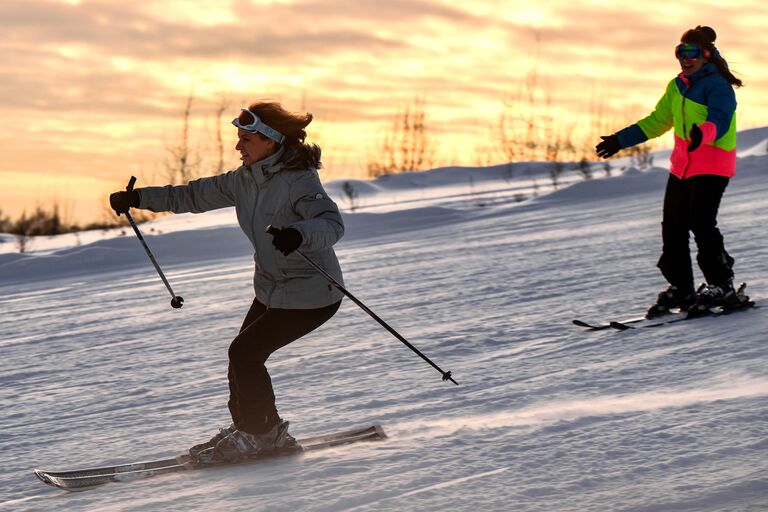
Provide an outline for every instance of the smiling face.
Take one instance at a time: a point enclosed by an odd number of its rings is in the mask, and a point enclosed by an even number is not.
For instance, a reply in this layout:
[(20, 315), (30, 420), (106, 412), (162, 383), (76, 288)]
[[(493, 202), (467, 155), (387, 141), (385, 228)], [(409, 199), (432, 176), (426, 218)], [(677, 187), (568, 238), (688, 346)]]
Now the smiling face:
[(691, 76), (701, 69), (709, 60), (704, 55), (710, 55), (697, 44), (687, 44), (683, 41), (676, 49), (676, 56), (680, 64), (682, 71), (685, 76)]
[(690, 58), (680, 57), (679, 60), (682, 71), (685, 76), (691, 76), (701, 69), (707, 61), (706, 59), (702, 58)]
[(254, 133), (238, 128), (238, 140), (235, 149), (239, 151), (241, 155), (241, 159), (244, 165), (248, 166), (265, 158), (275, 152), (277, 146), (276, 142), (260, 135), (261, 134)]

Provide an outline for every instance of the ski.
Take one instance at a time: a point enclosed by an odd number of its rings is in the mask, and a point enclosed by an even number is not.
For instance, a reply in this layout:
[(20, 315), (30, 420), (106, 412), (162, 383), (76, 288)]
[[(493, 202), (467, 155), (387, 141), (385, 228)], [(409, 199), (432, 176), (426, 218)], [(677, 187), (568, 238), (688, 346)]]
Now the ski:
[(703, 311), (699, 311), (694, 314), (688, 313), (681, 313), (674, 316), (666, 315), (659, 317), (644, 320), (640, 322), (629, 323), (614, 321), (610, 322), (610, 327), (621, 331), (642, 328), (651, 328), (678, 322), (692, 320), (700, 318), (716, 317), (730, 314), (741, 311), (745, 311), (759, 307), (754, 301), (748, 301), (736, 307), (726, 308), (713, 308)]
[(264, 456), (239, 461), (231, 463), (200, 464), (194, 461), (190, 455), (184, 454), (175, 457), (150, 461), (67, 471), (48, 471), (35, 469), (34, 473), (43, 483), (70, 491), (86, 490), (106, 483), (139, 480), (162, 474), (191, 470), (197, 470), (218, 467), (248, 464), (288, 456), (364, 441), (386, 440), (386, 435), (381, 425), (373, 425), (368, 427), (306, 438), (298, 441), (302, 448), (295, 450), (285, 450), (272, 452)]
[[(713, 308), (703, 311), (699, 311), (694, 314), (677, 309), (673, 309), (661, 315), (650, 318), (643, 316), (632, 317), (626, 320), (609, 320), (601, 322), (587, 322), (579, 319), (573, 320), (574, 325), (578, 325), (588, 331), (601, 331), (609, 329), (617, 329), (622, 331), (647, 327), (654, 327), (658, 325), (664, 325), (700, 317), (724, 315), (743, 310), (753, 309), (759, 306), (752, 300), (746, 297), (745, 301), (736, 306), (724, 309), (718, 308)], [(743, 287), (738, 289), (743, 292)]]
[[(637, 317), (633, 317), (626, 320), (618, 321), (609, 321), (611, 320), (596, 323), (583, 321), (575, 318), (572, 322), (576, 325), (584, 328), (588, 331), (608, 330), (606, 329), (617, 328), (613, 325), (633, 326), (648, 321), (648, 319), (644, 316), (639, 316)], [(678, 310), (674, 310), (668, 312), (660, 317), (656, 317), (657, 320), (664, 319), (670, 321), (684, 317), (685, 313)]]

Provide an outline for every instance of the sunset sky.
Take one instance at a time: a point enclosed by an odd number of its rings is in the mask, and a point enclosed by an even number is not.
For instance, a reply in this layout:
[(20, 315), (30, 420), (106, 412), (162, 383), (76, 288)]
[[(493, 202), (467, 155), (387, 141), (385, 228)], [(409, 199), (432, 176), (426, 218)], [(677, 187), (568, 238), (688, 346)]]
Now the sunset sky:
[[(362, 177), (394, 117), (418, 97), (424, 98), (428, 125), (436, 145), (435, 165), (475, 165), (503, 162), (494, 136), (506, 99), (518, 96), (534, 70), (539, 104), (549, 101), (548, 113), (580, 143), (597, 139), (650, 112), (670, 79), (680, 72), (673, 51), (683, 31), (699, 24), (715, 27), (720, 51), (747, 86), (737, 91), (739, 129), (768, 125), (768, 68), (759, 54), (768, 47), (768, 8), (764, 1), (556, 1), (476, 0), (469, 2), (441, 0), (245, 0), (219, 1), (1, 0), (0, 5), (0, 211), (8, 217), (56, 202), (70, 221), (86, 222), (103, 217), (108, 193), (123, 187), (132, 174), (139, 176), (139, 185), (162, 184), (170, 147), (179, 140), (185, 99), (193, 95), (191, 140), (207, 166), (219, 121), (224, 131), (228, 169), (239, 165), (230, 121), (246, 103), (262, 98), (279, 99), (291, 110), (308, 110), (316, 116), (308, 130), (311, 139), (323, 145), (324, 179)], [(220, 120), (214, 112), (225, 98), (230, 102)]]

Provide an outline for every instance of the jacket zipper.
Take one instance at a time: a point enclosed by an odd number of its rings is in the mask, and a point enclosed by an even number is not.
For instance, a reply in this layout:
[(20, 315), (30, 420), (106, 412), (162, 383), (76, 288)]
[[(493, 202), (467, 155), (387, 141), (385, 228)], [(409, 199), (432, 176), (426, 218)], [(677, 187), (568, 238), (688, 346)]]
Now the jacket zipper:
[[(250, 226), (252, 236), (255, 244), (257, 238), (257, 234), (254, 227), (256, 214), (260, 200), (260, 194), (261, 188), (251, 171), (249, 175), (255, 188), (256, 201), (252, 212)], [(270, 309), (271, 300), (277, 285), (277, 284), (274, 280), (270, 279), (271, 283), (267, 295), (266, 308)], [(258, 249), (256, 249), (257, 253)]]
[[(684, 140), (687, 141), (687, 131), (685, 111), (685, 104), (688, 93), (693, 82), (690, 79), (685, 82), (686, 84), (686, 88), (683, 94), (682, 104), (682, 108), (683, 130)], [(682, 179), (686, 179), (687, 171), (690, 165), (690, 160), (691, 156), (686, 147), (686, 164), (682, 174)]]

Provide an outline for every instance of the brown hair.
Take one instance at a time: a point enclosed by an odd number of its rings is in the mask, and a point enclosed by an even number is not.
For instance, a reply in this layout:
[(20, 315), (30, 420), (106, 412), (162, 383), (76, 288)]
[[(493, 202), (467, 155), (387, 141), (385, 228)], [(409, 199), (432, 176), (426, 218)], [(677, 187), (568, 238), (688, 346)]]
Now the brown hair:
[[(259, 116), (262, 121), (285, 136), (283, 145), (288, 146), (304, 143), (307, 134), (305, 130), (306, 126), (310, 124), (313, 118), (313, 114), (306, 112), (291, 112), (285, 109), (279, 102), (267, 101), (260, 101), (249, 104), (249, 110)], [(256, 134), (263, 138), (267, 138), (261, 134)]]
[(709, 59), (717, 68), (730, 84), (740, 88), (744, 83), (730, 71), (728, 64), (720, 54), (714, 43), (716, 39), (716, 32), (711, 27), (699, 25), (695, 28), (687, 30), (681, 37), (681, 42), (688, 44), (698, 44), (702, 49), (709, 50), (710, 54)]

